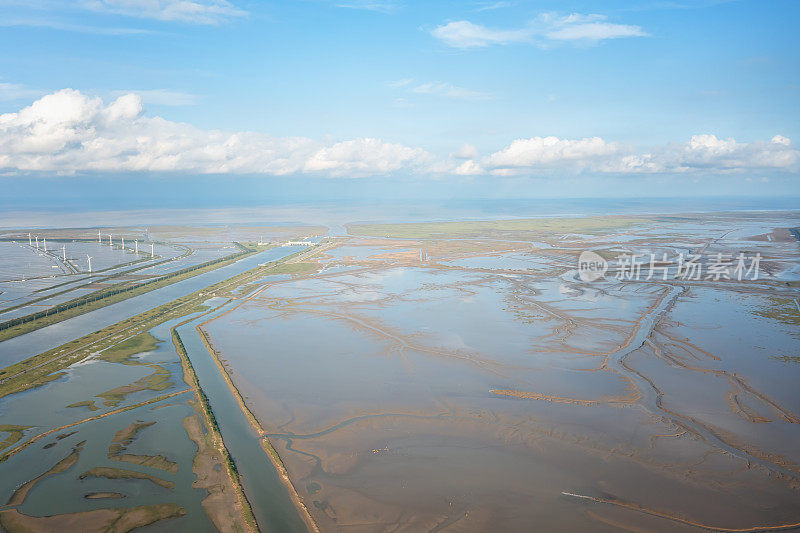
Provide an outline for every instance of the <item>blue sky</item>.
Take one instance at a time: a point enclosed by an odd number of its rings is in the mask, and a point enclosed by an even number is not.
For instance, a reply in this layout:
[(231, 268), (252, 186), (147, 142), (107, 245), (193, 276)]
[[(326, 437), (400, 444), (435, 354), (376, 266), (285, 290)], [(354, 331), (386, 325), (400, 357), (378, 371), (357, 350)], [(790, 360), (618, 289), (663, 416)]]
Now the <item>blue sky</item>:
[[(760, 1), (666, 0), (583, 2), (543, 1), (412, 2), (369, 0), (256, 2), (244, 0), (29, 0), (0, 2), (0, 114), (0, 170), (7, 180), (132, 180), (154, 177), (184, 181), (198, 175), (278, 181), (371, 180), (393, 191), (403, 179), (419, 188), (445, 191), (457, 187), (532, 196), (572, 194), (577, 189), (591, 196), (625, 189), (634, 195), (672, 195), (677, 184), (706, 195), (722, 188), (734, 194), (797, 194), (800, 132), (800, 38), (796, 29), (800, 6), (795, 0)], [(380, 195), (381, 186), (365, 187)]]

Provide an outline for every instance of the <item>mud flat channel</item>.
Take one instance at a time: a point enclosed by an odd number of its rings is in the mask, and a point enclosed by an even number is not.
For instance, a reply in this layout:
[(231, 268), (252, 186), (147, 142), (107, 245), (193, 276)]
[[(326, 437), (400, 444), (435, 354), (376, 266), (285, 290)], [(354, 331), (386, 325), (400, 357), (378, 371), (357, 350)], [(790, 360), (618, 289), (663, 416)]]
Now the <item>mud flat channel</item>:
[[(499, 530), (596, 531), (761, 531), (797, 529), (800, 518), (800, 457), (793, 443), (800, 442), (797, 392), (786, 384), (800, 377), (795, 355), (800, 350), (794, 269), (800, 255), (796, 242), (757, 239), (760, 234), (797, 223), (797, 215), (750, 218), (728, 215), (672, 217), (590, 225), (571, 224), (563, 229), (503, 227), (485, 235), (483, 227), (450, 241), (442, 234), (450, 227), (366, 228), (381, 238), (355, 237), (327, 254), (321, 273), (281, 280), (248, 297), (233, 310), (208, 317), (202, 327), (242, 396), (282, 458), (303, 501), (323, 531), (476, 531)], [(620, 248), (642, 254), (683, 251), (733, 254), (758, 250), (766, 263), (766, 279), (753, 283), (660, 280), (582, 282), (576, 275), (577, 254), (588, 247), (613, 256)], [(402, 239), (383, 238), (393, 231)]]
[[(197, 323), (209, 317), (205, 316), (177, 328), (179, 334), (201, 386), (213, 408), (223, 439), (235, 462), (258, 525), (263, 531), (292, 532), (308, 531), (277, 472), (260, 444), (260, 436), (257, 435), (207, 350), (195, 327)], [(214, 313), (225, 313), (225, 306)]]

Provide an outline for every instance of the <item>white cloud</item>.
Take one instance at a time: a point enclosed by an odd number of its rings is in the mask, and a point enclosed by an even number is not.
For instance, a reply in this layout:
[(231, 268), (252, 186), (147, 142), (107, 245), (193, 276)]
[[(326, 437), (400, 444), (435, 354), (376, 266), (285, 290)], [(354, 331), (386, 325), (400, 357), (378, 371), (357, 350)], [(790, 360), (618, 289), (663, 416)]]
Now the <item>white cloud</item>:
[(591, 44), (596, 44), (603, 40), (627, 37), (639, 37), (648, 35), (640, 26), (620, 24), (606, 22), (606, 16), (595, 14), (574, 14), (562, 16), (551, 13), (543, 13), (523, 27), (516, 29), (502, 29), (492, 28), (467, 21), (457, 21), (438, 26), (431, 31), (432, 35), (449, 46), (461, 49), (483, 47), (492, 45), (531, 42), (544, 46), (554, 42), (568, 42)]
[(448, 82), (435, 81), (418, 83), (412, 78), (407, 78), (387, 83), (391, 87), (402, 89), (414, 94), (430, 95), (453, 99), (474, 100), (488, 99), (492, 96), (488, 93), (473, 90), (458, 86)]
[(412, 88), (411, 91), (418, 94), (425, 94), (441, 96), (449, 98), (474, 100), (477, 99), (485, 99), (490, 98), (490, 94), (464, 88), (445, 82), (435, 82), (423, 83)]
[(389, 14), (395, 13), (404, 6), (399, 2), (391, 0), (349, 0), (351, 1), (339, 2), (335, 4), (336, 7), (361, 10), (371, 11)]
[(310, 172), (326, 171), (335, 176), (370, 174), (386, 174), (406, 168), (413, 168), (431, 162), (433, 158), (423, 150), (416, 148), (411, 148), (398, 144), (386, 143), (378, 139), (370, 138), (362, 138), (337, 143), (329, 147), (322, 148), (315, 153), (306, 161), (303, 170)]
[(493, 2), (479, 2), (477, 7), (473, 10), (477, 12), (486, 11), (491, 11), (511, 7), (514, 5), (512, 2), (506, 1), (497, 1)]
[(480, 160), (473, 159), (454, 165), (457, 173), (508, 175), (557, 171), (576, 172), (641, 174), (646, 173), (712, 173), (716, 174), (735, 173), (757, 170), (766, 170), (796, 172), (800, 163), (800, 151), (793, 148), (789, 139), (778, 134), (769, 141), (754, 141), (750, 143), (740, 143), (732, 139), (720, 139), (711, 134), (694, 135), (687, 143), (661, 146), (644, 153), (637, 153), (631, 148), (612, 142), (607, 142), (598, 137), (578, 139), (562, 139), (551, 136), (515, 140), (508, 146)]
[(11, 83), (0, 82), (0, 100), (4, 101), (9, 100), (29, 100), (41, 96), (45, 91), (30, 88), (24, 85)]
[(177, 21), (201, 24), (216, 24), (231, 18), (246, 15), (245, 11), (236, 7), (230, 2), (226, 0), (81, 0), (78, 5), (84, 8), (99, 12), (142, 18), (147, 18), (166, 21)]
[(656, 146), (644, 151), (597, 137), (567, 139), (550, 136), (518, 139), (482, 158), (474, 146), (465, 144), (449, 157), (437, 158), (422, 148), (410, 147), (373, 138), (358, 138), (334, 142), (324, 142), (304, 137), (275, 137), (262, 133), (207, 130), (145, 114), (142, 96), (128, 93), (109, 103), (69, 88), (45, 96), (17, 112), (0, 115), (0, 174), (26, 173), (131, 172), (159, 172), (285, 175), (302, 174), (337, 177), (360, 177), (397, 174), (439, 175), (515, 175), (616, 174), (691, 173), (700, 175), (751, 172), (798, 172), (800, 153), (786, 136), (776, 135), (769, 140), (742, 142), (709, 134), (694, 135), (686, 142)]
[(19, 26), (23, 27), (44, 28), (53, 29), (58, 31), (62, 31), (111, 36), (145, 35), (154, 33), (150, 30), (135, 28), (131, 28), (104, 26), (96, 26), (76, 24), (72, 24), (49, 20), (32, 18), (26, 19), (12, 19), (0, 20), (0, 27), (14, 27)]
[(508, 147), (490, 155), (484, 163), (490, 168), (495, 170), (519, 168), (539, 167), (543, 168), (571, 164), (582, 166), (588, 165), (593, 161), (618, 153), (620, 148), (614, 143), (607, 143), (602, 139), (598, 137), (580, 139), (576, 140), (562, 139), (553, 136), (514, 140)]
[(654, 157), (663, 171), (680, 172), (711, 169), (716, 172), (737, 172), (748, 169), (789, 169), (796, 168), (800, 159), (800, 153), (792, 147), (790, 139), (777, 134), (769, 141), (755, 141), (751, 143), (739, 143), (734, 138), (720, 139), (711, 134), (694, 135), (686, 145), (677, 147), (670, 147)]
[(459, 159), (474, 159), (478, 157), (478, 152), (476, 147), (465, 142), (459, 149), (456, 153), (452, 154), (452, 157)]
[(775, 135), (771, 140), (772, 143), (788, 146), (791, 144), (791, 140), (788, 138), (781, 135)]
[(494, 44), (505, 44), (529, 41), (533, 35), (529, 29), (505, 30), (493, 29), (467, 21), (457, 21), (438, 26), (431, 31), (432, 35), (449, 46), (457, 48), (485, 47)]
[(281, 138), (253, 132), (228, 133), (214, 130), (204, 130), (185, 124), (145, 115), (141, 97), (134, 94), (123, 95), (107, 105), (99, 98), (93, 98), (73, 89), (66, 89), (45, 96), (18, 112), (0, 115), (0, 171), (65, 173), (84, 172), (170, 171), (200, 173), (242, 173), (284, 175), (304, 172), (326, 176), (367, 176), (405, 170), (411, 172), (423, 169), (433, 159), (426, 151), (370, 138), (361, 138), (328, 145), (303, 137)]
[(636, 26), (598, 22), (579, 24), (570, 25), (547, 33), (547, 37), (554, 40), (567, 40), (574, 41), (581, 40), (595, 42), (608, 39), (627, 37), (638, 37), (647, 35), (640, 27)]

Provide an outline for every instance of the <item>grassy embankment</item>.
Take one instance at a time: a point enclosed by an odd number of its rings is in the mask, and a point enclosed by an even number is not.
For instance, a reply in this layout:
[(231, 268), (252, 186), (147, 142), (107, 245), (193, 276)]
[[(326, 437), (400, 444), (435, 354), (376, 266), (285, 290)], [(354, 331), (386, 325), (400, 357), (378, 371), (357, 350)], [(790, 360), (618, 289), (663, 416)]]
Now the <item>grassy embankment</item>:
[(0, 451), (1, 451), (21, 440), (24, 434), (24, 431), (30, 428), (29, 426), (11, 425), (0, 425), (0, 433), (7, 433), (6, 438), (0, 442)]
[[(234, 396), (241, 410), (248, 420), (251, 426), (261, 438), (259, 442), (277, 471), (289, 494), (290, 498), (300, 513), (302, 519), (310, 531), (319, 531), (318, 527), (290, 479), (288, 471), (278, 452), (266, 436), (266, 432), (254, 414), (247, 405), (223, 364), (217, 351), (213, 346), (207, 334), (201, 327), (207, 323), (203, 322), (195, 327), (197, 332), (231, 392)], [(223, 314), (228, 313), (239, 307), (240, 303)]]
[(92, 477), (100, 477), (108, 479), (136, 479), (147, 480), (157, 485), (170, 490), (174, 488), (174, 482), (165, 480), (152, 475), (136, 471), (116, 468), (104, 467), (95, 467), (85, 472), (79, 476), (81, 480)]
[(103, 289), (94, 293), (76, 298), (55, 306), (51, 309), (12, 319), (0, 324), (0, 342), (82, 314), (96, 310), (128, 299), (225, 266), (270, 247), (258, 245), (247, 247), (240, 245), (247, 250), (218, 259), (190, 267), (135, 285)]
[[(183, 368), (185, 381), (194, 389), (198, 403), (198, 411), (206, 428), (205, 443), (206, 447), (215, 449), (222, 456), (230, 482), (242, 511), (241, 514), (247, 531), (259, 531), (249, 502), (243, 490), (238, 469), (223, 440), (215, 415), (207, 397), (200, 386), (197, 376), (176, 328), (186, 323), (186, 321), (171, 329), (172, 338)], [(202, 447), (199, 441), (197, 446)], [(187, 432), (191, 428), (187, 426)], [(198, 434), (195, 438), (201, 438)]]
[(108, 450), (107, 457), (109, 459), (162, 470), (175, 474), (178, 472), (178, 463), (170, 460), (161, 454), (154, 455), (132, 454), (124, 453), (129, 445), (135, 440), (139, 432), (156, 424), (156, 421), (144, 423), (136, 422), (121, 430), (116, 433)]
[(148, 405), (154, 404), (189, 392), (188, 389), (153, 398), (115, 410), (100, 414), (49, 430), (34, 436), (28, 440), (17, 446), (0, 454), (0, 463), (4, 462), (10, 457), (22, 451), (31, 445), (51, 435), (83, 424), (129, 411)]
[[(0, 371), (0, 397), (37, 387), (59, 378), (68, 366), (96, 355), (113, 362), (124, 363), (134, 354), (155, 346), (158, 341), (148, 334), (143, 333), (163, 322), (205, 309), (201, 304), (212, 295), (230, 296), (236, 288), (256, 281), (267, 275), (280, 272), (307, 270), (297, 259), (308, 256), (309, 250), (304, 250), (237, 275), (181, 298), (122, 321), (6, 368)], [(47, 436), (88, 422), (115, 415), (188, 392), (184, 390), (151, 399), (55, 428), (32, 437), (21, 445), (7, 451), (0, 455), (1, 462)], [(225, 449), (226, 464), (239, 500), (244, 502), (246, 529), (256, 531), (255, 521), (238, 480), (238, 470)], [(224, 445), (208, 401), (194, 376), (185, 380), (193, 382), (199, 402), (203, 404), (208, 427), (218, 448)], [(187, 359), (184, 352), (179, 351), (185, 370)], [(282, 264), (293, 261), (292, 266), (282, 269)], [(94, 406), (94, 402), (78, 402), (87, 406)], [(14, 426), (15, 430), (24, 426)]]
[(549, 218), (479, 221), (430, 222), (416, 223), (384, 224), (355, 224), (346, 226), (350, 235), (413, 239), (480, 238), (514, 238), (523, 239), (536, 237), (545, 234), (584, 233), (604, 232), (652, 222), (654, 219), (635, 217), (613, 216), (602, 216), (598, 217), (574, 218)]
[(245, 402), (240, 392), (233, 382), (221, 361), (217, 352), (212, 346), (207, 335), (200, 326), (196, 326), (196, 330), (200, 336), (207, 350), (215, 362), (217, 367), (244, 414), (253, 428), (261, 438), (259, 442), (280, 476), (289, 493), (290, 498), (300, 513), (303, 520), (310, 531), (319, 531), (318, 527), (300, 497), (290, 479), (288, 471), (279, 454), (272, 444), (265, 436), (265, 431)]

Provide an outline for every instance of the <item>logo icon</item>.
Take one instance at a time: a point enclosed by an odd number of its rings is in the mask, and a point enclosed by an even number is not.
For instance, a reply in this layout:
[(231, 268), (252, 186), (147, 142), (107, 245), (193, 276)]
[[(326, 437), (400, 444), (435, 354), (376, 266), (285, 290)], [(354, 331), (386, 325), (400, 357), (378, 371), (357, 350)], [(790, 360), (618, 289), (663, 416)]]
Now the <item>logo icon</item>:
[(608, 263), (603, 257), (596, 253), (591, 251), (584, 251), (579, 255), (578, 266), (578, 273), (581, 280), (585, 282), (591, 282), (603, 278), (608, 268)]

